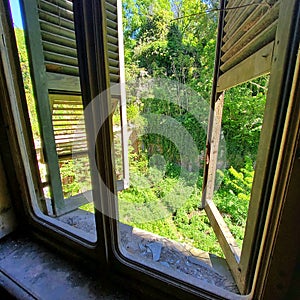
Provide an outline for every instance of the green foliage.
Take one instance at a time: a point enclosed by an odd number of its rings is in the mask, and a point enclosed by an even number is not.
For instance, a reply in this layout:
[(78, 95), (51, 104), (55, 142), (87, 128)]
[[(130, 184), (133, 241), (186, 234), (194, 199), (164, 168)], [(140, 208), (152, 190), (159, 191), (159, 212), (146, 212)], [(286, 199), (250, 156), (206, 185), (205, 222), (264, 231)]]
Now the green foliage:
[(245, 157), (249, 157), (255, 162), (263, 119), (266, 97), (266, 87), (268, 83), (268, 77), (266, 76), (257, 79), (253, 81), (228, 90), (225, 94), (222, 128), (226, 142), (227, 157), (229, 164), (234, 166), (237, 168), (241, 168), (245, 162)]
[[(171, 79), (190, 87), (200, 96), (208, 102), (210, 98), (213, 74), (217, 20), (217, 14), (205, 11), (218, 6), (217, 1), (170, 1), (166, 0), (156, 1), (143, 1), (123, 0), (124, 11), (126, 78), (135, 79), (144, 74), (150, 78), (161, 77)], [(222, 255), (206, 215), (198, 207), (201, 197), (202, 177), (198, 175), (197, 181), (190, 175), (184, 159), (180, 158), (176, 145), (166, 137), (158, 134), (148, 134), (143, 136), (141, 144), (144, 150), (133, 154), (130, 172), (132, 185), (128, 190), (120, 193), (121, 219), (130, 224), (183, 242), (187, 242), (199, 248)], [(262, 77), (226, 91), (223, 115), (222, 131), (226, 142), (227, 157), (230, 168), (219, 174), (223, 179), (220, 189), (214, 194), (214, 200), (239, 245), (242, 243), (254, 171), (252, 162), (255, 162), (266, 97), (267, 77)], [(151, 126), (157, 126), (143, 118), (143, 114), (150, 113), (170, 117), (184, 127), (193, 138), (200, 154), (205, 147), (206, 137), (205, 124), (200, 124), (201, 108), (197, 99), (188, 94), (185, 98), (178, 95), (176, 104), (169, 101), (170, 91), (162, 88), (152, 97), (143, 97), (142, 87), (137, 97), (129, 100), (128, 111), (129, 121), (135, 119), (138, 126), (148, 132), (153, 132)], [(166, 196), (177, 185), (182, 192), (178, 191), (176, 197), (180, 198), (182, 194), (192, 191), (189, 198), (178, 206), (172, 205)], [(165, 162), (165, 172), (156, 166), (148, 167), (152, 155), (161, 155)], [(174, 210), (166, 218), (158, 219), (162, 210), (170, 207)], [(148, 217), (154, 217), (155, 221), (142, 222)], [(140, 205), (144, 205), (149, 209), (143, 212)], [(203, 112), (207, 120), (209, 112)], [(140, 204), (136, 210), (135, 204)]]
[(88, 157), (77, 157), (79, 158), (70, 159), (60, 163), (60, 171), (63, 188), (64, 197), (67, 198), (86, 191), (91, 189), (91, 185), (89, 169), (89, 164)]
[(219, 171), (219, 175), (224, 178), (221, 186), (214, 196), (214, 201), (219, 210), (230, 229), (238, 244), (241, 246), (242, 244), (247, 217), (252, 185), (254, 173), (253, 164), (252, 160), (248, 157), (245, 157), (246, 162), (243, 168), (238, 171), (232, 167), (224, 171), (224, 173)]
[(22, 74), (24, 86), (26, 97), (29, 113), (32, 130), (35, 142), (40, 137), (38, 120), (36, 110), (35, 101), (33, 93), (33, 89), (31, 80), (29, 63), (28, 58), (25, 41), (24, 33), (23, 29), (15, 28), (15, 35), (17, 44), (20, 63)]

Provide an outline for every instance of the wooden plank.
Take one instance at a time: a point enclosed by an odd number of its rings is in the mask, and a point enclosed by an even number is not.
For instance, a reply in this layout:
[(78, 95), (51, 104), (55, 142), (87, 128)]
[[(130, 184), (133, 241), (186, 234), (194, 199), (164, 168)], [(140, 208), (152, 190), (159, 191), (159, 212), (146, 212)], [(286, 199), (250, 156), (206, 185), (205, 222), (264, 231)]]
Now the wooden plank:
[(116, 31), (118, 30), (118, 26), (117, 22), (110, 19), (107, 19), (106, 21), (108, 29), (111, 29)]
[[(65, 199), (65, 205), (64, 209), (61, 210), (61, 214), (64, 214), (77, 209), (81, 206), (89, 202), (88, 199), (92, 199), (91, 191), (88, 191), (84, 194), (80, 193), (80, 194), (73, 196), (70, 197)], [(88, 194), (88, 195), (86, 194), (87, 192)]]
[(64, 207), (64, 199), (62, 189), (62, 185), (60, 177), (60, 173), (57, 154), (55, 144), (50, 107), (49, 103), (47, 83), (46, 73), (44, 69), (44, 63), (41, 34), (39, 28), (37, 4), (33, 1), (22, 0), (22, 8), (24, 9), (24, 13), (26, 26), (26, 38), (29, 54), (31, 74), (33, 79), (33, 87), (36, 99), (36, 105), (40, 124), (42, 138), (44, 146), (44, 152), (48, 169), (48, 174), (51, 185), (52, 203), (55, 215)]
[(234, 32), (230, 38), (226, 41), (222, 47), (222, 51), (225, 52), (231, 48), (238, 44), (244, 44), (238, 40), (242, 39), (250, 41), (265, 28), (274, 22), (278, 18), (279, 12), (279, 1), (269, 10), (266, 6), (263, 12), (261, 9), (256, 9), (239, 28), (239, 29)]
[(219, 75), (219, 71), (221, 52), (221, 47), (223, 34), (225, 9), (224, 11), (226, 1), (220, 1), (221, 9), (219, 18), (217, 39), (215, 64), (213, 82), (210, 104), (209, 120), (207, 133), (206, 144), (206, 149), (204, 165), (204, 170), (202, 190), (202, 195), (201, 208), (204, 208), (206, 204), (207, 194), (211, 188), (213, 190), (214, 187), (210, 187), (208, 182), (209, 178), (210, 160), (211, 156), (210, 154), (212, 150), (211, 147), (211, 143), (213, 135), (215, 114), (215, 107), (218, 99), (222, 101), (223, 98), (220, 98), (221, 94), (217, 94), (217, 82)]
[(78, 76), (79, 72), (78, 67), (74, 66), (67, 65), (60, 63), (56, 63), (49, 61), (45, 61), (46, 71), (49, 72), (60, 73), (74, 76)]
[(117, 16), (116, 11), (114, 12), (112, 12), (106, 9), (106, 15), (107, 19), (113, 21), (115, 23), (117, 23)]
[(67, 28), (62, 27), (62, 26), (45, 21), (40, 19), (40, 26), (41, 30), (47, 32), (59, 35), (59, 36), (63, 36), (70, 39), (74, 39), (75, 41), (75, 31)]
[(236, 6), (240, 5), (240, 4), (242, 0), (228, 0), (226, 6), (226, 7), (228, 10), (226, 11), (225, 18), (224, 17), (225, 22), (227, 22), (231, 16), (236, 14), (235, 10), (231, 8), (238, 7)]
[(222, 116), (224, 100), (224, 93), (220, 93), (214, 105), (214, 109), (211, 115), (209, 116), (213, 118), (213, 124), (208, 137), (208, 145), (209, 153), (207, 153), (206, 161), (208, 164), (208, 171), (206, 185), (205, 189), (203, 190), (202, 201), (202, 207), (205, 207), (207, 200), (213, 198), (217, 165), (218, 153), (222, 121)]
[(46, 0), (46, 1), (55, 5), (58, 5), (60, 7), (70, 11), (73, 11), (73, 2), (68, 0)]
[(58, 16), (59, 19), (65, 19), (74, 22), (73, 13), (73, 9), (71, 10), (65, 9), (65, 8), (60, 6), (59, 3), (53, 4), (50, 2), (43, 0), (39, 0), (39, 10), (46, 11)]
[(76, 49), (64, 46), (56, 43), (45, 41), (43, 41), (43, 48), (45, 52), (55, 53), (69, 57), (73, 57), (77, 62), (77, 53)]
[[(228, 40), (231, 36), (234, 33), (238, 30), (252, 13), (255, 9), (259, 11), (265, 8), (264, 7), (256, 4), (252, 5), (233, 10), (230, 12), (235, 12), (235, 14), (233, 14), (231, 19), (227, 22), (224, 28), (225, 36), (224, 34), (223, 40), (224, 42)], [(244, 0), (242, 5), (247, 4), (249, 4), (249, 1), (245, 0)]]
[(87, 150), (82, 150), (84, 151), (76, 151), (75, 153), (69, 154), (71, 153), (64, 154), (60, 154), (59, 158), (60, 162), (62, 162), (66, 160), (70, 160), (71, 159), (80, 157), (87, 156), (88, 152)]
[[(299, 24), (299, 0), (282, 0), (279, 14), (279, 18), (274, 47), (265, 112), (256, 162), (255, 172), (247, 221), (240, 265), (242, 275), (245, 281), (249, 283), (244, 292), (246, 293), (250, 291), (252, 286), (250, 285), (249, 276), (253, 275), (257, 267), (257, 261), (259, 253), (261, 249), (261, 240), (265, 224), (264, 221), (270, 201), (270, 195), (279, 153), (279, 146), (281, 142), (283, 129), (282, 122), (285, 117), (288, 103), (291, 81), (291, 77), (295, 68), (299, 44), (299, 35), (294, 33), (297, 32)], [(297, 42), (295, 45), (295, 38), (297, 38)]]
[(64, 55), (57, 53), (46, 51), (44, 49), (44, 54), (45, 60), (48, 64), (51, 62), (58, 64), (58, 63), (67, 66), (73, 66), (77, 68), (78, 70), (78, 64), (77, 57), (75, 57)]
[[(49, 90), (58, 91), (67, 91), (72, 92), (81, 93), (80, 80), (78, 76), (74, 76), (70, 75), (55, 73), (47, 72), (46, 77), (47, 75), (47, 82)], [(82, 103), (81, 97), (80, 96), (78, 102)]]
[[(81, 116), (83, 119), (83, 112), (79, 112), (75, 113), (71, 112), (65, 112), (61, 111), (63, 112), (56, 112), (52, 113), (52, 116), (69, 116), (67, 117), (72, 116), (78, 116), (76, 117)], [(82, 118), (78, 119), (80, 118), (74, 118), (74, 120), (79, 120)]]
[(110, 81), (115, 83), (119, 83), (120, 78), (119, 75), (118, 75), (111, 73), (109, 74), (110, 80)]
[(119, 53), (118, 52), (108, 51), (108, 56), (110, 59), (114, 59), (118, 61), (119, 59)]
[(71, 105), (68, 101), (66, 105), (59, 103), (54, 103), (53, 106), (53, 111), (61, 112), (63, 115), (66, 111), (70, 110), (71, 111), (76, 111), (81, 112), (82, 115), (83, 113), (83, 109), (82, 105), (81, 107), (78, 106), (74, 107), (74, 106), (71, 102)]
[(109, 58), (108, 60), (109, 62), (109, 66), (116, 67), (120, 68), (119, 67), (119, 60), (117, 60)]
[(57, 18), (57, 15), (49, 13), (49, 12), (39, 10), (39, 16), (40, 20), (43, 20), (48, 22), (51, 23), (55, 24), (64, 28), (71, 29), (69, 30), (74, 30), (74, 24), (72, 21), (64, 19), (61, 19)]
[(120, 71), (119, 67), (109, 66), (109, 72), (112, 74), (118, 75), (119, 76)]
[(273, 50), (274, 46), (274, 41), (273, 41), (246, 59), (241, 62), (233, 68), (228, 71), (220, 76), (218, 82), (217, 89), (218, 93), (227, 89), (235, 86), (263, 75), (269, 73), (271, 68)]
[[(70, 134), (57, 134), (55, 137), (56, 144), (57, 143), (61, 143), (59, 142), (69, 141), (71, 140), (75, 142), (79, 141), (80, 140), (84, 140), (86, 139), (86, 135), (85, 132), (83, 132), (80, 134), (76, 133)], [(76, 141), (75, 140), (76, 138)]]
[(76, 40), (65, 37), (64, 36), (45, 31), (41, 31), (42, 35), (42, 40), (44, 41), (48, 41), (57, 44), (69, 47), (75, 49), (76, 49)]
[[(226, 15), (225, 20), (224, 32), (225, 32), (224, 38), (226, 39), (226, 35), (230, 36), (230, 34), (236, 30), (244, 21), (247, 17), (256, 7), (256, 5), (249, 5), (251, 6), (241, 7), (242, 8), (229, 9)], [(249, 0), (243, 0), (238, 3), (239, 4), (231, 5), (227, 4), (226, 7), (237, 7), (241, 5), (249, 4)]]
[(108, 50), (114, 52), (118, 52), (118, 44), (113, 43), (109, 43), (109, 41), (107, 44)]
[[(247, 28), (240, 28), (237, 32), (241, 34), (234, 34), (235, 38), (229, 41), (222, 46), (222, 51), (226, 53), (222, 56), (222, 62), (227, 60), (236, 54), (236, 53), (247, 45), (266, 28), (272, 24), (278, 19), (279, 11), (279, 4), (270, 9), (263, 17), (258, 16), (254, 16), (255, 20), (251, 19), (249, 21), (251, 25), (251, 28), (248, 28), (249, 24), (242, 24)], [(275, 37), (275, 30), (274, 32), (274, 39)]]
[(227, 60), (221, 65), (220, 69), (224, 72), (228, 71), (228, 70), (236, 65), (251, 55), (256, 51), (257, 51), (267, 44), (274, 40), (277, 27), (278, 20), (276, 20), (276, 21), (266, 28), (262, 33), (257, 36), (237, 53), (233, 56)]
[(122, 186), (120, 187), (117, 180), (117, 190), (119, 191), (125, 189), (129, 187), (129, 167), (128, 146), (128, 142), (129, 138), (128, 135), (127, 112), (126, 108), (127, 108), (126, 94), (125, 79), (125, 68), (124, 47), (122, 19), (122, 0), (118, 0), (117, 3), (118, 27), (118, 33), (119, 31), (118, 40), (119, 59), (120, 75), (120, 82), (119, 86), (120, 94), (120, 104), (121, 126), (121, 135), (122, 153), (123, 171), (123, 175)]
[(212, 200), (207, 200), (205, 208), (205, 211), (208, 217), (220, 244), (226, 258), (227, 263), (230, 265), (231, 272), (239, 288), (243, 287), (245, 283), (241, 280), (241, 276), (239, 268), (239, 263), (241, 255), (241, 251), (236, 242), (224, 220), (219, 211), (215, 205)]
[(118, 44), (118, 39), (115, 35), (107, 34), (107, 38), (108, 42), (114, 44)]
[(116, 5), (112, 4), (107, 1), (105, 1), (105, 7), (106, 11), (109, 11), (115, 14), (117, 14), (117, 9)]

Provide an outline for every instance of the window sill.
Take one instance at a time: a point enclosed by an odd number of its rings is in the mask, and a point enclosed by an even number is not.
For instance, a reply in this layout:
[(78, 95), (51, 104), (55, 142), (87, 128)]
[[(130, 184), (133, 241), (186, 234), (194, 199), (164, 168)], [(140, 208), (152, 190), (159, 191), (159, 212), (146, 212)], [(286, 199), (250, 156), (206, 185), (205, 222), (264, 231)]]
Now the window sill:
[[(120, 233), (119, 242), (122, 254), (128, 259), (149, 267), (162, 273), (166, 274), (195, 286), (200, 286), (203, 284), (222, 289), (235, 294), (239, 294), (238, 290), (225, 259), (212, 254), (192, 247), (186, 244), (180, 243), (149, 232), (120, 223), (119, 228)], [(58, 220), (76, 229), (80, 235), (92, 235), (96, 233), (94, 218), (94, 214), (79, 209), (59, 217)]]
[(0, 296), (4, 295), (6, 299), (14, 298), (19, 299), (70, 299), (74, 300), (91, 299), (138, 299), (135, 295), (122, 288), (105, 274), (105, 278), (95, 272), (91, 272), (85, 269), (84, 258), (81, 264), (75, 264), (23, 234), (17, 233), (0, 240)]

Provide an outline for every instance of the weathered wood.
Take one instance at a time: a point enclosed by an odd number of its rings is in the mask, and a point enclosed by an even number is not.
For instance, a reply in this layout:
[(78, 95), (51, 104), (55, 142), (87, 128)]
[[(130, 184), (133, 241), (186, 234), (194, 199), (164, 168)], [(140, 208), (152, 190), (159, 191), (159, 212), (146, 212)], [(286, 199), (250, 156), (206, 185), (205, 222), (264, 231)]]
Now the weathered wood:
[(57, 63), (49, 61), (44, 61), (46, 67), (46, 71), (49, 72), (60, 73), (69, 75), (78, 76), (79, 72), (79, 71), (77, 66), (73, 66), (67, 65), (61, 63)]
[[(221, 65), (220, 69), (224, 72), (228, 71), (228, 70), (236, 65), (240, 62), (248, 57), (260, 49), (267, 44), (274, 40), (275, 35), (277, 26), (278, 20), (277, 20), (269, 26), (262, 32), (240, 50), (234, 55), (232, 56)], [(231, 53), (227, 53), (228, 56)]]
[[(229, 45), (226, 46), (226, 42), (222, 48), (222, 51), (226, 51), (220, 60), (225, 61), (233, 56), (239, 51), (250, 43), (255, 37), (259, 36), (262, 31), (267, 28), (272, 24), (278, 19), (279, 9), (279, 5), (277, 5), (260, 19), (256, 21), (256, 23), (249, 28), (241, 35), (237, 34), (233, 40), (228, 41)], [(240, 27), (239, 33), (244, 30)], [(274, 40), (276, 30), (274, 30), (274, 36)]]
[(44, 54), (45, 60), (46, 61), (49, 63), (51, 62), (56, 63), (60, 63), (66, 66), (73, 66), (78, 67), (78, 64), (77, 57), (74, 57), (61, 54), (47, 51), (44, 50)]
[(64, 209), (61, 210), (61, 214), (67, 213), (73, 210), (75, 210), (79, 207), (89, 202), (88, 198), (89, 199), (92, 199), (91, 191), (88, 191), (84, 194), (82, 193), (65, 199), (65, 205)]
[[(247, 221), (240, 265), (242, 278), (245, 282), (249, 282), (249, 278), (254, 272), (257, 267), (257, 260), (259, 252), (261, 248), (261, 240), (265, 224), (264, 222), (270, 200), (270, 195), (279, 153), (279, 146), (283, 137), (282, 132), (283, 128), (282, 123), (286, 115), (289, 98), (289, 93), (296, 63), (297, 55), (299, 47), (299, 35), (295, 35), (298, 29), (299, 23), (299, 0), (281, 0), (281, 5), (279, 15), (279, 20), (276, 35), (266, 103), (264, 118), (256, 162), (255, 172)], [(249, 292), (251, 288), (250, 282), (245, 288), (244, 292)], [(295, 37), (297, 37), (297, 41), (295, 44)]]
[(111, 82), (119, 83), (120, 78), (119, 75), (118, 75), (111, 73), (110, 74), (110, 78)]
[(105, 1), (105, 6), (106, 12), (108, 11), (115, 14), (116, 16), (117, 12), (117, 6), (114, 4), (112, 4), (107, 1)]
[(44, 41), (48, 41), (57, 44), (75, 49), (76, 49), (76, 43), (75, 39), (71, 39), (54, 33), (45, 31), (41, 31), (42, 35), (42, 40)]
[(117, 0), (118, 29), (119, 34), (118, 39), (119, 58), (120, 76), (120, 82), (119, 86), (120, 94), (120, 104), (121, 126), (121, 135), (122, 153), (123, 171), (123, 175), (122, 186), (119, 186), (117, 180), (117, 190), (119, 191), (125, 189), (129, 187), (129, 168), (128, 145), (129, 136), (128, 138), (127, 114), (127, 109), (126, 111), (127, 103), (126, 97), (125, 78), (125, 69), (124, 48), (122, 18), (122, 0)]
[[(245, 44), (246, 39), (246, 43), (250, 41), (257, 35), (265, 28), (271, 24), (278, 18), (279, 12), (279, 7), (280, 5), (278, 1), (270, 10), (266, 7), (254, 10), (252, 14), (245, 21), (230, 37), (222, 46), (222, 51), (225, 52), (234, 47)], [(240, 41), (241, 38), (245, 41)]]
[(74, 30), (68, 29), (56, 24), (51, 23), (40, 19), (39, 21), (40, 23), (41, 30), (47, 32), (55, 34), (59, 36), (63, 36), (70, 39), (75, 40), (75, 34)]
[(217, 98), (214, 105), (214, 109), (210, 117), (213, 118), (213, 125), (210, 131), (211, 135), (208, 137), (208, 142), (210, 151), (209, 152), (206, 159), (208, 163), (208, 170), (206, 186), (203, 195), (203, 200), (202, 207), (205, 207), (207, 199), (211, 200), (213, 199), (213, 195), (215, 183), (218, 155), (219, 145), (221, 132), (222, 118), (224, 99), (224, 93), (220, 93)]
[(118, 44), (108, 42), (107, 44), (108, 50), (114, 52), (118, 52)]
[[(78, 76), (73, 76), (64, 74), (54, 73), (47, 72), (47, 81), (49, 90), (60, 91), (68, 91), (74, 93), (74, 92), (79, 93), (81, 92), (80, 81)], [(82, 104), (82, 102), (80, 98), (79, 98), (78, 102)], [(59, 103), (59, 101), (56, 102)]]
[(55, 5), (57, 5), (67, 10), (72, 11), (73, 11), (73, 5), (72, 1), (68, 0), (46, 0), (46, 1)]
[(118, 40), (116, 36), (114, 35), (107, 34), (107, 38), (108, 42), (114, 44), (118, 44)]
[(237, 5), (240, 5), (241, 1), (244, 1), (242, 0), (228, 0), (226, 6), (228, 8), (229, 8), (226, 12), (225, 17), (224, 19), (226, 23), (227, 23), (231, 16), (236, 15), (236, 10), (232, 8), (239, 6)]
[(256, 52), (246, 59), (242, 61), (237, 65), (219, 77), (217, 91), (220, 92), (235, 86), (263, 75), (269, 73), (271, 68), (272, 57), (274, 45), (274, 42), (272, 42)]
[(241, 275), (239, 269), (239, 263), (241, 255), (241, 251), (236, 242), (224, 220), (219, 211), (215, 205), (212, 200), (207, 200), (205, 210), (216, 235), (226, 258), (226, 260), (230, 267), (232, 275), (233, 275), (239, 288), (243, 287), (244, 283), (241, 279)]
[(209, 122), (208, 125), (206, 143), (206, 151), (204, 161), (204, 171), (203, 180), (202, 193), (201, 208), (205, 208), (207, 196), (207, 190), (215, 188), (208, 185), (210, 163), (211, 143), (213, 132), (215, 112), (215, 107), (217, 99), (221, 100), (220, 97), (221, 94), (217, 94), (217, 83), (219, 76), (219, 72), (221, 52), (222, 38), (224, 33), (223, 30), (224, 26), (225, 6), (225, 0), (220, 2), (221, 7), (219, 19), (217, 40), (216, 51), (215, 66), (214, 73), (212, 90), (210, 102)]
[(43, 0), (39, 0), (39, 9), (45, 11), (46, 11), (58, 16), (59, 19), (65, 19), (74, 22), (73, 13), (73, 11), (71, 10), (66, 9), (57, 4), (52, 4), (51, 2)]
[(44, 54), (49, 53), (53, 53), (63, 55), (68, 57), (72, 57), (76, 61), (76, 65), (78, 64), (77, 59), (77, 53), (76, 49), (68, 47), (51, 42), (43, 41), (43, 44)]
[[(229, 10), (226, 17), (227, 17), (226, 23), (224, 27), (224, 30), (225, 34), (223, 38), (224, 43), (234, 32), (235, 32), (241, 27), (243, 23), (252, 12), (256, 9), (260, 10), (262, 8), (259, 6), (255, 5), (251, 5), (249, 6), (235, 9)], [(241, 4), (243, 5), (245, 4), (249, 4), (249, 0), (243, 0)]]
[(33, 80), (33, 87), (36, 99), (37, 109), (40, 124), (42, 138), (44, 145), (44, 152), (48, 169), (48, 174), (51, 184), (52, 203), (55, 213), (58, 213), (64, 206), (64, 197), (63, 197), (57, 153), (55, 147), (55, 140), (52, 125), (52, 121), (48, 95), (47, 80), (45, 71), (43, 71), (44, 67), (44, 63), (41, 34), (39, 28), (37, 4), (33, 1), (22, 0), (22, 6), (24, 11), (26, 26), (26, 36), (27, 46), (29, 50), (29, 56), (31, 73)]
[(57, 18), (57, 15), (44, 11), (40, 10), (39, 12), (39, 16), (40, 20), (43, 20), (48, 22), (51, 23), (55, 24), (64, 28), (71, 29), (69, 30), (74, 30), (74, 24), (72, 21), (64, 19), (61, 19)]

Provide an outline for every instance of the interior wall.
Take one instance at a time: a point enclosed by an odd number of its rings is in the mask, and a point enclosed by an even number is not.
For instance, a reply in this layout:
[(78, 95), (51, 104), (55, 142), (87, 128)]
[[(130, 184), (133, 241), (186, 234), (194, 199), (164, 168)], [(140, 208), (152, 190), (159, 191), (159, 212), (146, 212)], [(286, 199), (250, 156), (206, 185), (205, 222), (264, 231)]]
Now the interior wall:
[(2, 238), (13, 231), (16, 227), (17, 223), (16, 219), (12, 205), (11, 199), (8, 188), (6, 175), (4, 170), (2, 161), (2, 157), (0, 155), (0, 238)]

